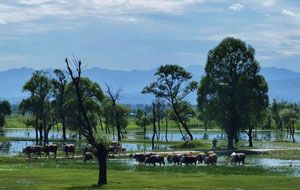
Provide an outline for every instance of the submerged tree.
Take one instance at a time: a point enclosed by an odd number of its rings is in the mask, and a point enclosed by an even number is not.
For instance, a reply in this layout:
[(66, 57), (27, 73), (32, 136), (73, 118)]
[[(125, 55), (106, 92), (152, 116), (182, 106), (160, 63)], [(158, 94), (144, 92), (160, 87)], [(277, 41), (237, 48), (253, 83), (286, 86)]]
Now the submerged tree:
[(144, 94), (153, 94), (157, 98), (163, 98), (167, 100), (172, 108), (178, 120), (181, 125), (185, 130), (189, 136), (190, 140), (193, 140), (193, 136), (190, 131), (187, 124), (179, 113), (180, 104), (185, 100), (183, 99), (197, 88), (197, 82), (191, 80), (192, 74), (188, 72), (183, 68), (177, 65), (165, 65), (159, 67), (155, 75), (157, 77), (156, 81), (145, 87), (142, 92)]
[[(108, 140), (104, 137), (100, 137), (96, 132), (96, 127), (97, 123), (96, 123), (94, 118), (97, 113), (91, 113), (87, 106), (87, 105), (91, 106), (93, 104), (98, 104), (99, 100), (103, 101), (104, 97), (101, 89), (99, 85), (90, 81), (85, 83), (83, 81), (81, 76), (82, 72), (83, 65), (81, 60), (75, 57), (71, 63), (67, 57), (65, 60), (67, 67), (68, 72), (72, 80), (72, 84), (74, 88), (74, 91), (76, 99), (76, 111), (75, 113), (80, 133), (84, 136), (88, 143), (92, 145), (95, 150), (94, 153), (98, 160), (99, 170), (98, 184), (101, 185), (107, 184), (107, 169), (106, 164), (108, 152)], [(90, 93), (97, 89), (97, 93)]]
[(8, 101), (4, 100), (2, 101), (0, 101), (0, 131), (3, 131), (3, 127), (5, 123), (5, 118), (7, 115), (11, 115), (12, 111), (11, 105)]
[(253, 48), (246, 45), (242, 40), (231, 38), (226, 38), (215, 48), (209, 51), (207, 62), (205, 69), (205, 75), (202, 77), (198, 91), (198, 106), (200, 110), (206, 109), (205, 110), (219, 125), (225, 129), (228, 137), (228, 149), (234, 149), (233, 142), (235, 137), (237, 137), (238, 131), (244, 128), (249, 124), (242, 123), (242, 118), (249, 117), (260, 113), (256, 111), (265, 109), (268, 101), (268, 87), (266, 81), (259, 73), (260, 67), (254, 56), (255, 52)]

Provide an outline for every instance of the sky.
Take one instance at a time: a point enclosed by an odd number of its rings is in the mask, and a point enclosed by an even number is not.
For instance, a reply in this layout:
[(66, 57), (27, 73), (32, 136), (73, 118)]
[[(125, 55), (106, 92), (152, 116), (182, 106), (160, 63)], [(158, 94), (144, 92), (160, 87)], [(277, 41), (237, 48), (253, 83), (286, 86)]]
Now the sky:
[(12, 0), (0, 0), (0, 70), (5, 70), (13, 68), (28, 67), (37, 69), (50, 68), (65, 68), (64, 61), (65, 57), (72, 57), (73, 54), (85, 60), (89, 67), (98, 67), (117, 70), (145, 70), (152, 69), (164, 64), (178, 64), (182, 66), (199, 65), (205, 65), (208, 51), (218, 45), (224, 37), (238, 37), (256, 49), (256, 57), (262, 67), (278, 67), (300, 72), (300, 1), (296, 0), (165, 0)]

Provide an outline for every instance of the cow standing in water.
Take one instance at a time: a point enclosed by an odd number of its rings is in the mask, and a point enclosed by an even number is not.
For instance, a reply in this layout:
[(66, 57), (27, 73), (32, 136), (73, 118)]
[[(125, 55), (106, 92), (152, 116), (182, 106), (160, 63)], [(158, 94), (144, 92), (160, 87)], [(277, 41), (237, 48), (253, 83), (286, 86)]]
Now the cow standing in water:
[(75, 150), (75, 145), (73, 144), (67, 144), (63, 146), (63, 149), (65, 153), (65, 158), (69, 158), (69, 153), (72, 153), (73, 154), (72, 158), (74, 158)]
[(31, 157), (31, 153), (35, 153), (38, 158), (39, 155), (41, 159), (41, 156), (42, 146), (36, 145), (32, 145), (34, 146), (27, 146), (27, 147), (23, 149), (23, 153), (28, 154), (28, 158), (30, 159)]
[(49, 144), (51, 145), (46, 145), (43, 147), (43, 151), (46, 155), (45, 156), (46, 159), (47, 155), (50, 159), (50, 153), (52, 152), (54, 154), (54, 158), (56, 158), (58, 146), (57, 144)]

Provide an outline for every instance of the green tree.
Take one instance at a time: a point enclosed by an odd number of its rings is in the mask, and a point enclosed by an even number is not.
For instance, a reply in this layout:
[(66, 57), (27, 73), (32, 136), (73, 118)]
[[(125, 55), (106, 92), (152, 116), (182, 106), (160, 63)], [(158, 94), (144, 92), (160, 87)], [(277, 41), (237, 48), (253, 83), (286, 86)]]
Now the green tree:
[[(248, 113), (249, 118), (253, 112), (253, 115), (257, 109), (262, 110), (265, 108), (266, 104), (260, 104), (257, 102), (267, 102), (268, 99), (267, 94), (268, 89), (265, 80), (259, 73), (260, 67), (254, 56), (255, 52), (253, 48), (246, 45), (242, 40), (237, 39), (231, 38), (226, 38), (215, 48), (209, 51), (207, 62), (205, 69), (205, 75), (202, 77), (198, 91), (198, 108), (201, 110), (205, 109), (206, 112), (226, 131), (228, 139), (228, 149), (234, 149), (233, 142), (237, 136), (239, 130), (247, 127), (246, 123), (242, 123), (242, 118), (245, 118)], [(255, 108), (256, 105), (260, 108)]]
[(72, 64), (66, 57), (65, 61), (67, 68), (69, 74), (72, 80), (73, 93), (75, 94), (76, 99), (75, 103), (76, 111), (75, 113), (80, 133), (84, 136), (88, 143), (95, 149), (94, 153), (98, 161), (99, 171), (98, 184), (103, 185), (107, 184), (107, 168), (106, 164), (108, 153), (108, 142), (106, 138), (97, 134), (96, 127), (97, 123), (94, 116), (99, 115), (89, 108), (91, 106), (96, 105), (104, 100), (104, 95), (99, 85), (96, 84), (87, 79), (83, 80), (81, 76), (82, 72), (82, 61), (74, 57)]
[(156, 81), (145, 87), (142, 92), (144, 94), (153, 94), (157, 98), (163, 98), (167, 100), (170, 104), (179, 122), (185, 130), (189, 136), (190, 140), (193, 140), (193, 136), (190, 131), (187, 124), (184, 120), (180, 114), (179, 110), (181, 101), (182, 103), (185, 97), (192, 92), (197, 88), (197, 82), (191, 81), (192, 75), (191, 73), (187, 72), (184, 68), (177, 65), (165, 65), (159, 67), (155, 75), (157, 77)]
[(67, 80), (65, 75), (63, 71), (58, 69), (56, 69), (53, 71), (56, 77), (57, 78), (52, 79), (53, 89), (53, 96), (55, 100), (54, 102), (53, 102), (56, 108), (58, 118), (57, 119), (61, 122), (62, 126), (63, 136), (63, 140), (66, 140), (66, 121), (65, 114), (66, 100), (65, 98), (66, 94)]
[(147, 115), (148, 114), (140, 109), (138, 109), (136, 114), (135, 121), (136, 125), (140, 127), (143, 127), (144, 135), (144, 140), (146, 137), (146, 127), (151, 124), (151, 121)]
[(30, 93), (30, 97), (26, 99), (23, 100), (20, 105), (20, 108), (25, 112), (27, 111), (35, 115), (36, 119), (36, 127), (35, 125), (36, 131), (36, 136), (37, 134), (37, 129), (39, 130), (40, 138), (40, 143), (39, 143), (41, 146), (44, 139), (44, 145), (46, 142), (44, 137), (43, 139), (43, 130), (45, 133), (47, 126), (47, 114), (49, 113), (47, 109), (47, 104), (49, 104), (51, 94), (50, 93), (52, 86), (51, 81), (48, 77), (46, 72), (42, 71), (35, 71), (32, 75), (32, 77), (25, 83), (23, 87), (23, 91), (28, 92)]
[(288, 132), (289, 132), (291, 137), (293, 141), (294, 143), (295, 141), (295, 136), (294, 138), (295, 131), (295, 127), (294, 127), (296, 122), (299, 118), (297, 106), (298, 105), (288, 104), (286, 106), (279, 111), (279, 117), (283, 126), (286, 127), (287, 131)]
[(7, 115), (11, 115), (12, 111), (11, 105), (8, 101), (4, 100), (2, 101), (0, 101), (0, 131), (3, 131), (3, 127), (5, 123), (5, 118)]

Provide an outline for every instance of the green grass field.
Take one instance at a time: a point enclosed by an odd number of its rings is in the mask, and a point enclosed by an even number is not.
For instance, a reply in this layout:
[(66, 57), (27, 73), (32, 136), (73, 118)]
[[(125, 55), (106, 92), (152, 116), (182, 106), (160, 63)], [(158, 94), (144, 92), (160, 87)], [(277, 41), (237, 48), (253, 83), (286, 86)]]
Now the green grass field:
[(191, 173), (169, 172), (160, 172), (150, 171), (152, 167), (147, 167), (149, 171), (131, 171), (115, 169), (108, 169), (108, 185), (102, 187), (96, 186), (98, 172), (97, 169), (88, 167), (86, 169), (70, 167), (57, 167), (35, 166), (25, 165), (21, 166), (7, 165), (0, 165), (0, 185), (1, 189), (129, 189), (186, 189), (224, 190), (243, 189), (247, 190), (256, 189), (269, 189), (275, 190), (294, 189), (298, 189), (300, 182), (299, 178), (295, 177), (256, 175), (223, 175), (207, 174), (199, 172)]
[(212, 166), (177, 166), (157, 167), (141, 165), (129, 165), (117, 160), (108, 161), (108, 184), (102, 187), (95, 185), (97, 181), (98, 171), (96, 162), (88, 163), (84, 163), (79, 159), (75, 160), (69, 159), (59, 159), (55, 161), (54, 159), (34, 159), (30, 162), (22, 157), (0, 157), (0, 189), (129, 189), (164, 189), (168, 190), (181, 189), (230, 190), (240, 189), (251, 190), (272, 189), (276, 190), (291, 189), (298, 189), (300, 182), (299, 177), (288, 177), (289, 172), (284, 173), (273, 170), (268, 170), (261, 167), (253, 166)]

